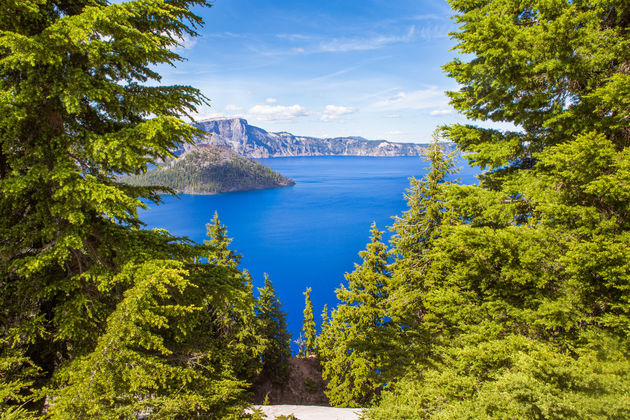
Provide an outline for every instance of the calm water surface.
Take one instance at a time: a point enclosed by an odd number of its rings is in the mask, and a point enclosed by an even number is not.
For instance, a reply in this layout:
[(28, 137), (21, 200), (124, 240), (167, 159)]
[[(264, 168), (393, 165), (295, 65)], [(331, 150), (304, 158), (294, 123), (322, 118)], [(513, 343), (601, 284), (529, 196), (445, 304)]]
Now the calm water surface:
[[(304, 298), (302, 294), (306, 287), (312, 287), (311, 296), (317, 321), (325, 303), (331, 308), (337, 303), (334, 291), (344, 280), (344, 273), (352, 271), (354, 262), (359, 262), (358, 252), (364, 248), (369, 239), (369, 229), (373, 220), (382, 231), (392, 224), (392, 216), (402, 213), (406, 207), (403, 195), (411, 176), (421, 177), (425, 175), (428, 165), (422, 158), (414, 157), (381, 158), (377, 157), (296, 157), (286, 158), (258, 159), (264, 164), (295, 180), (296, 186), (276, 189), (230, 193), (211, 196), (182, 195), (178, 198), (165, 196), (165, 203), (142, 212), (141, 217), (150, 228), (165, 228), (175, 235), (186, 236), (198, 242), (205, 240), (206, 226), (216, 210), (233, 240), (231, 248), (242, 254), (241, 268), (246, 268), (253, 275), (255, 286), (262, 287), (264, 272), (268, 273), (288, 315), (289, 329), (295, 340), (299, 335), (303, 316)], [(478, 171), (459, 161), (460, 172), (457, 176), (462, 183), (474, 184)]]

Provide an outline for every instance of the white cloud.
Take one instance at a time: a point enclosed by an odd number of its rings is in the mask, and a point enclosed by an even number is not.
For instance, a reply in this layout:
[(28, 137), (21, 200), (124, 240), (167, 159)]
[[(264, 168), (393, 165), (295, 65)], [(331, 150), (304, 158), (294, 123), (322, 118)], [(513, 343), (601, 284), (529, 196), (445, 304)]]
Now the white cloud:
[(444, 116), (452, 114), (452, 110), (450, 109), (434, 109), (436, 110), (432, 110), (429, 114), (431, 116)]
[(324, 110), (320, 120), (325, 121), (325, 122), (337, 119), (345, 115), (348, 115), (356, 112), (357, 110), (355, 108), (342, 106), (331, 105), (327, 105)]
[(312, 39), (313, 37), (310, 35), (300, 34), (294, 33), (292, 34), (276, 34), (277, 39), (278, 38), (285, 39), (292, 41), (300, 41)]
[(241, 111), (243, 108), (239, 106), (231, 104), (229, 104), (225, 107), (225, 111), (229, 113)]
[(445, 107), (448, 103), (448, 99), (444, 93), (435, 86), (427, 87), (429, 88), (406, 92), (400, 92), (390, 97), (377, 102), (373, 106), (377, 108), (388, 110), (417, 109), (422, 109), (440, 107)]
[(402, 117), (398, 114), (387, 114), (383, 116), (386, 118), (397, 119)]
[(271, 97), (266, 99), (266, 103), (271, 104), (277, 103), (277, 99), (275, 98), (271, 98)]
[(298, 117), (303, 117), (309, 115), (308, 111), (302, 106), (297, 104), (289, 106), (259, 104), (254, 106), (248, 110), (247, 114), (251, 119), (259, 121), (285, 121), (294, 119)]
[[(172, 51), (176, 51), (187, 50), (191, 49), (195, 46), (197, 42), (197, 38), (184, 35), (184, 36), (171, 35), (172, 37), (177, 43), (177, 45), (170, 48)], [(169, 32), (165, 32), (166, 34)]]
[(369, 38), (337, 38), (320, 44), (319, 48), (319, 52), (338, 52), (361, 51), (378, 49), (394, 43), (402, 43), (409, 42), (414, 38), (415, 30), (416, 32), (415, 26), (411, 26), (407, 33), (405, 35), (397, 36), (389, 36), (381, 35)]
[(197, 112), (194, 116), (197, 121), (205, 120), (205, 119), (222, 117), (223, 115), (215, 111), (214, 108), (211, 108), (207, 106), (203, 106), (199, 108)]

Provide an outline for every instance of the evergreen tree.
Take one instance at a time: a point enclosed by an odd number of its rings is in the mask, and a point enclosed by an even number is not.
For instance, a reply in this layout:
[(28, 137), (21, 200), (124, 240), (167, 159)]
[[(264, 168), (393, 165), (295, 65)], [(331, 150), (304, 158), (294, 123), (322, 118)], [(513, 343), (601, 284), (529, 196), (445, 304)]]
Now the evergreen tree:
[(260, 323), (260, 336), (266, 340), (265, 348), (261, 355), (263, 367), (262, 368), (262, 377), (267, 378), (278, 384), (283, 384), (287, 379), (289, 372), (289, 367), (288, 362), (291, 357), (290, 340), (291, 337), (287, 329), (286, 313), (281, 310), (281, 304), (276, 295), (274, 285), (265, 273), (265, 283), (263, 288), (259, 288), (259, 296), (257, 300), (255, 308), (257, 317)]
[(204, 0), (137, 0), (111, 4), (106, 0), (62, 1), (28, 0), (4, 2), (0, 11), (0, 359), (0, 412), (7, 415), (59, 418), (131, 418), (149, 414), (153, 418), (218, 418), (239, 412), (245, 402), (242, 392), (247, 384), (238, 374), (253, 356), (248, 341), (243, 341), (242, 318), (251, 312), (253, 301), (242, 274), (231, 268), (201, 263), (208, 250), (162, 231), (142, 231), (136, 208), (160, 201), (156, 189), (117, 183), (117, 176), (144, 173), (151, 162), (172, 157), (171, 151), (183, 142), (190, 142), (200, 131), (182, 120), (206, 100), (198, 90), (184, 86), (161, 86), (154, 66), (182, 60), (174, 49), (183, 37), (194, 36), (201, 21), (190, 9), (207, 4)]
[(393, 253), (397, 256), (399, 261), (415, 261), (418, 265), (424, 251), (430, 247), (434, 239), (439, 238), (439, 228), (444, 223), (448, 223), (453, 216), (447, 207), (447, 195), (448, 186), (455, 183), (447, 178), (454, 173), (453, 156), (446, 156), (439, 142), (439, 133), (436, 129), (433, 135), (433, 142), (427, 154), (426, 158), (431, 164), (428, 174), (423, 179), (410, 178), (410, 186), (407, 190), (405, 196), (408, 208), (402, 215), (394, 217), (395, 221), (391, 229), (394, 233), (392, 239)]
[(624, 418), (629, 416), (630, 344), (627, 327), (630, 316), (630, 262), (627, 245), (630, 241), (629, 182), (630, 133), (627, 129), (630, 55), (628, 29), (630, 6), (625, 1), (479, 2), (452, 0), (461, 30), (453, 35), (459, 41), (458, 49), (472, 57), (467, 62), (457, 59), (444, 68), (463, 88), (450, 94), (454, 106), (469, 118), (508, 122), (519, 126), (519, 130), (505, 132), (458, 124), (445, 129), (447, 137), (456, 142), (469, 161), (484, 168), (479, 186), (448, 186), (447, 207), (459, 222), (443, 225), (423, 257), (421, 329), (430, 339), (417, 363), (384, 397), (380, 406), (367, 415), (371, 418)]
[(393, 233), (391, 242), (394, 261), (391, 267), (392, 278), (388, 285), (388, 316), (399, 325), (400, 334), (396, 341), (399, 347), (398, 354), (392, 353), (390, 357), (399, 359), (399, 363), (412, 365), (416, 359), (423, 357), (431, 338), (421, 326), (426, 309), (423, 304), (423, 295), (426, 291), (424, 280), (427, 268), (431, 262), (428, 254), (436, 239), (440, 238), (442, 226), (455, 224), (457, 221), (452, 210), (448, 208), (448, 188), (454, 185), (454, 181), (448, 178), (454, 171), (453, 156), (445, 155), (439, 142), (439, 134), (437, 129), (433, 136), (433, 143), (426, 158), (432, 164), (427, 174), (423, 179), (410, 178), (410, 186), (405, 195), (408, 208), (401, 216), (394, 217), (394, 223), (391, 229)]
[(316, 324), (314, 320), (313, 307), (310, 297), (311, 289), (309, 286), (304, 293), (305, 297), (305, 301), (304, 318), (302, 330), (304, 337), (300, 336), (303, 341), (302, 345), (300, 347), (300, 357), (307, 357), (316, 354), (317, 347), (316, 342)]
[(328, 327), (330, 323), (328, 307), (327, 304), (325, 304), (322, 311), (321, 318), (321, 331), (323, 331)]
[(327, 304), (325, 304), (321, 316), (321, 324), (320, 333), (316, 338), (317, 350), (318, 358), (322, 361), (326, 352), (326, 350), (332, 347), (332, 340), (334, 340), (334, 336), (330, 329), (330, 319), (329, 312)]
[(241, 258), (235, 251), (228, 249), (228, 248), (233, 239), (228, 237), (226, 226), (221, 224), (218, 216), (218, 212), (215, 211), (212, 221), (206, 225), (207, 231), (207, 235), (210, 239), (203, 242), (213, 248), (208, 260), (212, 263), (232, 268), (237, 268)]
[(333, 406), (365, 406), (369, 404), (380, 389), (385, 385), (392, 374), (392, 357), (390, 353), (394, 334), (387, 316), (387, 291), (390, 278), (388, 268), (389, 253), (385, 244), (381, 242), (382, 234), (373, 223), (371, 230), (371, 241), (364, 250), (359, 253), (363, 261), (361, 265), (355, 265), (355, 270), (346, 276), (348, 287), (343, 286), (336, 291), (340, 303), (333, 313), (330, 323), (323, 329), (320, 340), (322, 346), (319, 350), (323, 371), (323, 378), (328, 381), (326, 394)]

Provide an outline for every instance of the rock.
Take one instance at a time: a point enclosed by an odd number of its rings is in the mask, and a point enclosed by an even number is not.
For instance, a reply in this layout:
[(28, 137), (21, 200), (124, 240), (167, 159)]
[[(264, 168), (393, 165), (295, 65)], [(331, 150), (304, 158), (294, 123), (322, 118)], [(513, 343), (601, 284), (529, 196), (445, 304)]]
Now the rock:
[(292, 357), (289, 361), (290, 372), (287, 380), (282, 384), (274, 384), (264, 378), (259, 378), (254, 384), (254, 403), (261, 404), (267, 399), (270, 404), (287, 404), (314, 405), (329, 406), (328, 398), (324, 395), (325, 383), (322, 378), (321, 366), (319, 360), (314, 356), (304, 358)]
[[(428, 144), (402, 143), (396, 143), (383, 140), (370, 140), (360, 137), (346, 137), (322, 138), (298, 136), (285, 132), (268, 132), (258, 127), (249, 125), (245, 119), (239, 118), (216, 118), (200, 121), (197, 125), (209, 134), (197, 140), (197, 144), (210, 144), (226, 146), (243, 156), (257, 158), (300, 156), (325, 156), (334, 155), (357, 156), (418, 156), (426, 154)], [(194, 146), (183, 146), (186, 150)]]

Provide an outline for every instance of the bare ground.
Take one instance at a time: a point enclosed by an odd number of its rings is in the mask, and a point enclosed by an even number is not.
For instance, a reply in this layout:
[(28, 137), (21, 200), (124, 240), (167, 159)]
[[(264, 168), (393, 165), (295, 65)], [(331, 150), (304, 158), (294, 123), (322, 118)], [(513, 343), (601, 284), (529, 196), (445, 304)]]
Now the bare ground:
[(281, 415), (288, 415), (293, 414), (298, 420), (358, 420), (362, 409), (358, 408), (342, 408), (315, 406), (293, 405), (269, 405), (267, 406), (255, 406), (254, 408), (260, 408), (266, 416), (268, 420), (272, 420)]
[(320, 363), (316, 357), (301, 358), (294, 357), (289, 360), (290, 373), (287, 381), (282, 384), (274, 384), (269, 381), (260, 382), (255, 385), (254, 394), (254, 402), (257, 404), (263, 404), (266, 396), (268, 399), (268, 403), (276, 405), (301, 405), (328, 406), (329, 402), (324, 393), (325, 383), (322, 378)]

